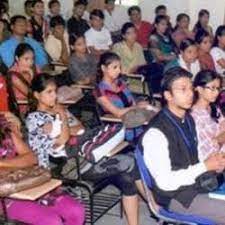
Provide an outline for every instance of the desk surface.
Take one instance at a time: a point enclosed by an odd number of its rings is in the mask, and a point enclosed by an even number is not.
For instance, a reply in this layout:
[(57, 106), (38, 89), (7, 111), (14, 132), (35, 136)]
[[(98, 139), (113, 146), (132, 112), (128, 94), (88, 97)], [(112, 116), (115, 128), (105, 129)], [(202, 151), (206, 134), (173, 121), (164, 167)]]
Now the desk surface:
[(9, 196), (11, 198), (25, 200), (36, 200), (41, 197), (58, 187), (61, 186), (62, 182), (61, 180), (53, 179), (50, 180), (50, 181), (43, 184), (39, 186), (26, 190), (16, 193), (13, 194)]

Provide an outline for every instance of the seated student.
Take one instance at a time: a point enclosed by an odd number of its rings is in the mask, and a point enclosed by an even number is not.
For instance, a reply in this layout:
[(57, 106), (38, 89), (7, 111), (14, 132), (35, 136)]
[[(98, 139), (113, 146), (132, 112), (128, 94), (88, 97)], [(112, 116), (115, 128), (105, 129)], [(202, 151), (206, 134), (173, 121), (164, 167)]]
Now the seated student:
[(69, 40), (72, 52), (72, 54), (69, 61), (69, 65), (68, 70), (69, 68), (70, 75), (74, 83), (83, 84), (92, 84), (94, 83), (96, 79), (97, 67), (97, 62), (95, 56), (89, 53), (88, 53), (85, 39), (83, 35), (78, 36), (72, 35)]
[(155, 20), (154, 24), (155, 28), (150, 36), (149, 43), (150, 51), (153, 57), (153, 61), (155, 62), (162, 63), (167, 63), (176, 58), (176, 47), (170, 35), (167, 31), (168, 27), (168, 20), (166, 16), (160, 15), (155, 18)]
[(62, 63), (64, 64), (68, 64), (70, 51), (69, 48), (69, 38), (68, 34), (65, 29), (65, 23), (64, 19), (60, 16), (56, 16), (51, 18), (50, 23), (51, 30), (51, 34), (49, 34), (46, 40), (44, 45), (45, 47), (45, 49), (53, 61)]
[(168, 21), (168, 25), (167, 32), (169, 34), (171, 34), (172, 30), (172, 25), (170, 21), (170, 17), (167, 13), (167, 7), (164, 5), (158, 5), (155, 9), (155, 18), (158, 16), (166, 16)]
[(86, 6), (86, 4), (84, 1), (78, 0), (79, 1), (75, 1), (74, 4), (73, 14), (71, 18), (69, 19), (67, 23), (67, 27), (69, 35), (75, 34), (76, 35), (84, 35), (85, 32), (90, 28), (86, 20), (82, 18), (84, 14)]
[(10, 21), (9, 8), (9, 6), (8, 1), (1, 1), (0, 4), (0, 19), (6, 20), (8, 22)]
[(5, 77), (1, 74), (0, 75), (0, 94), (1, 98), (0, 105), (0, 111), (9, 111), (8, 93), (6, 83)]
[(225, 25), (222, 25), (218, 27), (216, 31), (214, 40), (213, 45), (213, 46), (210, 53), (211, 53), (215, 66), (216, 70), (219, 74), (224, 75), (225, 69), (225, 49), (224, 51), (225, 45)]
[(114, 43), (115, 43), (121, 40), (120, 32), (123, 24), (127, 22), (128, 22), (128, 20), (126, 12), (120, 5), (115, 5), (115, 0), (105, 0), (105, 8), (103, 12), (105, 17), (104, 22), (105, 28), (109, 30), (110, 31), (113, 42)]
[(32, 15), (29, 21), (27, 31), (29, 36), (33, 38), (37, 41), (41, 43), (43, 43), (49, 32), (48, 22), (47, 21), (44, 17), (44, 2), (41, 0), (36, 0), (32, 2)]
[[(73, 224), (82, 225), (84, 221), (84, 208), (78, 202), (68, 195), (63, 193), (62, 194), (58, 193), (54, 195), (54, 191), (53, 193), (48, 194), (37, 201), (31, 201), (11, 199), (6, 199), (6, 206), (7, 214), (10, 219), (19, 221), (27, 224), (38, 225), (48, 224), (49, 225), (66, 225)], [(16, 169), (27, 168), (32, 166), (38, 163), (37, 159), (23, 139), (23, 135), (20, 130), (20, 124), (17, 118), (12, 114), (8, 112), (0, 112), (6, 119), (7, 123), (1, 125), (0, 134), (1, 132), (0, 139), (1, 144), (0, 151), (0, 170), (5, 169)], [(7, 138), (8, 145), (4, 144), (4, 138)]]
[(128, 10), (128, 14), (130, 18), (130, 20), (135, 26), (136, 31), (137, 35), (137, 42), (145, 49), (149, 48), (148, 47), (148, 43), (149, 37), (153, 29), (153, 27), (149, 22), (142, 20), (141, 11), (140, 7), (138, 6), (131, 6)]
[[(11, 86), (16, 98), (16, 100), (28, 100), (28, 95), (31, 82), (35, 75), (39, 74), (40, 73), (40, 69), (34, 64), (34, 51), (30, 45), (25, 43), (20, 43), (22, 44), (19, 44), (15, 51), (15, 61), (13, 65), (9, 70), (11, 78)], [(28, 109), (26, 105), (22, 105), (19, 107), (21, 112), (25, 114), (26, 113)]]
[(209, 11), (205, 9), (201, 9), (198, 14), (198, 20), (193, 29), (193, 31), (195, 34), (199, 31), (203, 29), (204, 30), (209, 33), (209, 34), (212, 39), (213, 35), (213, 31), (212, 28), (209, 24), (209, 19), (210, 15)]
[(9, 25), (7, 21), (3, 19), (0, 19), (0, 44), (6, 40), (10, 37)]
[[(111, 114), (117, 118), (120, 118), (130, 110), (136, 108), (146, 108), (150, 103), (143, 101), (136, 103), (135, 99), (127, 86), (123, 80), (119, 78), (121, 71), (120, 67), (121, 67), (120, 57), (114, 53), (108, 52), (101, 55), (99, 65), (99, 70), (101, 71), (99, 75), (99, 82), (96, 89), (94, 93), (98, 103), (101, 105), (103, 112)], [(143, 131), (142, 126), (134, 129), (126, 129), (126, 140), (131, 141), (138, 137)]]
[(212, 45), (211, 35), (206, 31), (202, 29), (197, 32), (195, 36), (195, 41), (198, 45), (198, 58), (200, 65), (201, 69), (204, 70), (208, 69), (211, 70), (215, 70), (215, 67), (213, 59), (211, 55), (210, 56), (210, 52)]
[(180, 55), (174, 60), (169, 63), (165, 66), (164, 71), (166, 71), (173, 67), (177, 67), (178, 66), (188, 71), (194, 75), (192, 76), (196, 76), (196, 75), (200, 70), (200, 64), (198, 60), (198, 51), (196, 43), (191, 39), (186, 39), (182, 41), (180, 45)]
[(144, 160), (154, 180), (154, 184), (153, 193), (155, 201), (160, 205), (172, 211), (184, 214), (192, 214), (214, 220), (216, 224), (225, 224), (225, 213), (224, 215), (225, 206), (224, 201), (209, 198), (207, 193), (203, 193), (196, 180), (199, 176), (208, 171), (223, 171), (225, 167), (225, 163), (224, 154), (218, 153), (213, 153), (204, 161), (199, 162), (197, 139), (194, 121), (188, 111), (191, 108), (193, 100), (193, 87), (190, 73), (178, 67), (170, 70), (165, 73), (163, 78), (162, 85), (163, 96), (166, 102), (165, 106), (159, 113), (150, 123), (149, 127), (143, 136), (139, 144), (141, 150), (143, 149)]
[[(37, 106), (34, 112), (30, 113), (26, 119), (29, 135), (29, 143), (33, 151), (38, 155), (39, 163), (44, 166), (49, 166), (49, 153), (63, 152), (65, 149), (64, 145), (67, 143), (71, 135), (77, 136), (80, 130), (84, 129), (81, 123), (78, 120), (76, 124), (69, 127), (68, 122), (68, 117), (67, 113), (63, 107), (57, 104), (56, 93), (56, 85), (53, 78), (47, 74), (43, 74), (35, 78), (32, 82), (32, 88), (34, 96), (37, 101)], [(127, 219), (129, 225), (139, 225), (138, 218), (138, 200), (137, 189), (138, 187), (141, 191), (142, 185), (138, 171), (132, 156), (126, 155), (121, 155), (123, 156), (113, 158), (104, 163), (99, 172), (101, 174), (96, 174), (90, 169), (89, 175), (92, 174), (92, 179), (96, 181), (98, 179), (107, 178), (121, 190), (123, 195), (123, 204)], [(109, 169), (114, 169), (113, 175), (112, 176)], [(75, 220), (72, 224), (77, 224)], [(124, 167), (120, 167), (123, 163)], [(115, 168), (116, 164), (119, 167)], [(104, 168), (106, 168), (106, 173), (104, 169)]]
[(134, 24), (130, 23), (125, 23), (122, 28), (121, 32), (123, 40), (122, 42), (116, 43), (113, 47), (113, 51), (119, 56), (121, 60), (122, 70), (123, 73), (135, 73), (139, 67), (146, 64), (146, 62), (144, 56), (143, 49), (139, 43), (137, 41), (137, 37), (136, 30)]
[(26, 0), (24, 3), (24, 11), (26, 16), (28, 20), (31, 18), (32, 14), (32, 4), (33, 0)]
[(47, 16), (46, 17), (46, 18), (48, 22), (48, 26), (50, 26), (50, 22), (51, 18), (55, 17), (56, 16), (60, 16), (64, 17), (61, 14), (61, 5), (59, 1), (60, 0), (50, 0), (48, 3), (48, 8), (49, 12)]
[(194, 34), (193, 32), (189, 30), (190, 18), (187, 14), (183, 13), (180, 14), (179, 13), (176, 19), (176, 25), (172, 34), (172, 37), (176, 44), (178, 48), (180, 47), (180, 43), (185, 39), (189, 38), (190, 39), (194, 39)]
[(27, 23), (26, 18), (23, 16), (18, 15), (11, 18), (11, 24), (10, 22), (12, 32), (12, 36), (7, 40), (3, 42), (0, 46), (0, 57), (6, 65), (7, 67), (11, 67), (14, 61), (14, 56), (16, 47), (20, 44), (18, 43), (24, 42), (30, 45), (34, 49), (35, 55), (35, 64), (39, 66), (41, 68), (48, 63), (48, 60), (47, 55), (42, 46), (37, 42), (33, 39), (25, 36), (26, 35)]
[(218, 109), (215, 103), (220, 91), (222, 80), (220, 76), (214, 71), (208, 70), (203, 70), (197, 74), (194, 80), (194, 86), (196, 93), (196, 97), (191, 113), (193, 117), (195, 122), (198, 140), (198, 149), (199, 157), (200, 161), (205, 161), (212, 152), (216, 152), (225, 151), (225, 120), (221, 113)]
[(85, 32), (85, 36), (87, 44), (89, 51), (98, 57), (103, 53), (111, 49), (112, 43), (111, 35), (109, 31), (109, 30), (104, 27), (104, 16), (103, 11), (95, 9), (97, 10), (93, 10), (90, 14), (90, 18), (91, 28), (87, 31)]

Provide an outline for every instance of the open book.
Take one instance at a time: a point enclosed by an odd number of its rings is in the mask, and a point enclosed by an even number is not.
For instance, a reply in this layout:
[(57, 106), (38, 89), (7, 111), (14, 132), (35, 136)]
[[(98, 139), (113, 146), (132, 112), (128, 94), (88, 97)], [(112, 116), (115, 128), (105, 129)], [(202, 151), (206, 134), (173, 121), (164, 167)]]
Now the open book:
[(219, 189), (213, 192), (210, 192), (209, 194), (209, 198), (212, 198), (220, 200), (225, 200), (225, 183), (219, 187)]

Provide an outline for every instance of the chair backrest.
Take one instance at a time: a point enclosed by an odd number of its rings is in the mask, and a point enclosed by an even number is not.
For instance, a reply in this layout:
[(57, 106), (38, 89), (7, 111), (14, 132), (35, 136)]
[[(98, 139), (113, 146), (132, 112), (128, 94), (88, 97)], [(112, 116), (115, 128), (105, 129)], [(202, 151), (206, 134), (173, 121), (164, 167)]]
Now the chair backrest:
[(141, 176), (142, 180), (144, 184), (145, 191), (149, 207), (151, 212), (153, 212), (156, 216), (159, 214), (160, 206), (155, 202), (154, 197), (152, 191), (154, 181), (148, 169), (145, 164), (143, 154), (138, 145), (137, 146), (135, 150), (135, 156), (136, 160)]

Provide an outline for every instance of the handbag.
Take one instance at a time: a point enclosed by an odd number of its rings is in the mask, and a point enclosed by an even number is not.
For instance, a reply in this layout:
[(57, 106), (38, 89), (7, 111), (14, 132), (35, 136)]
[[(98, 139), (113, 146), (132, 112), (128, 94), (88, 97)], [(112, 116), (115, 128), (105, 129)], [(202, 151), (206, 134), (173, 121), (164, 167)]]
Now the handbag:
[(117, 146), (123, 141), (124, 141), (125, 135), (125, 129), (123, 125), (121, 124), (108, 124), (101, 129), (87, 141), (83, 143), (80, 149), (80, 155), (82, 156), (88, 161), (92, 163), (96, 163), (104, 157), (105, 157)]
[(41, 167), (37, 166), (33, 166), (33, 167), (11, 170), (0, 170), (0, 197), (6, 197), (12, 194), (41, 185), (41, 184), (45, 183), (51, 179), (51, 175), (50, 171)]

